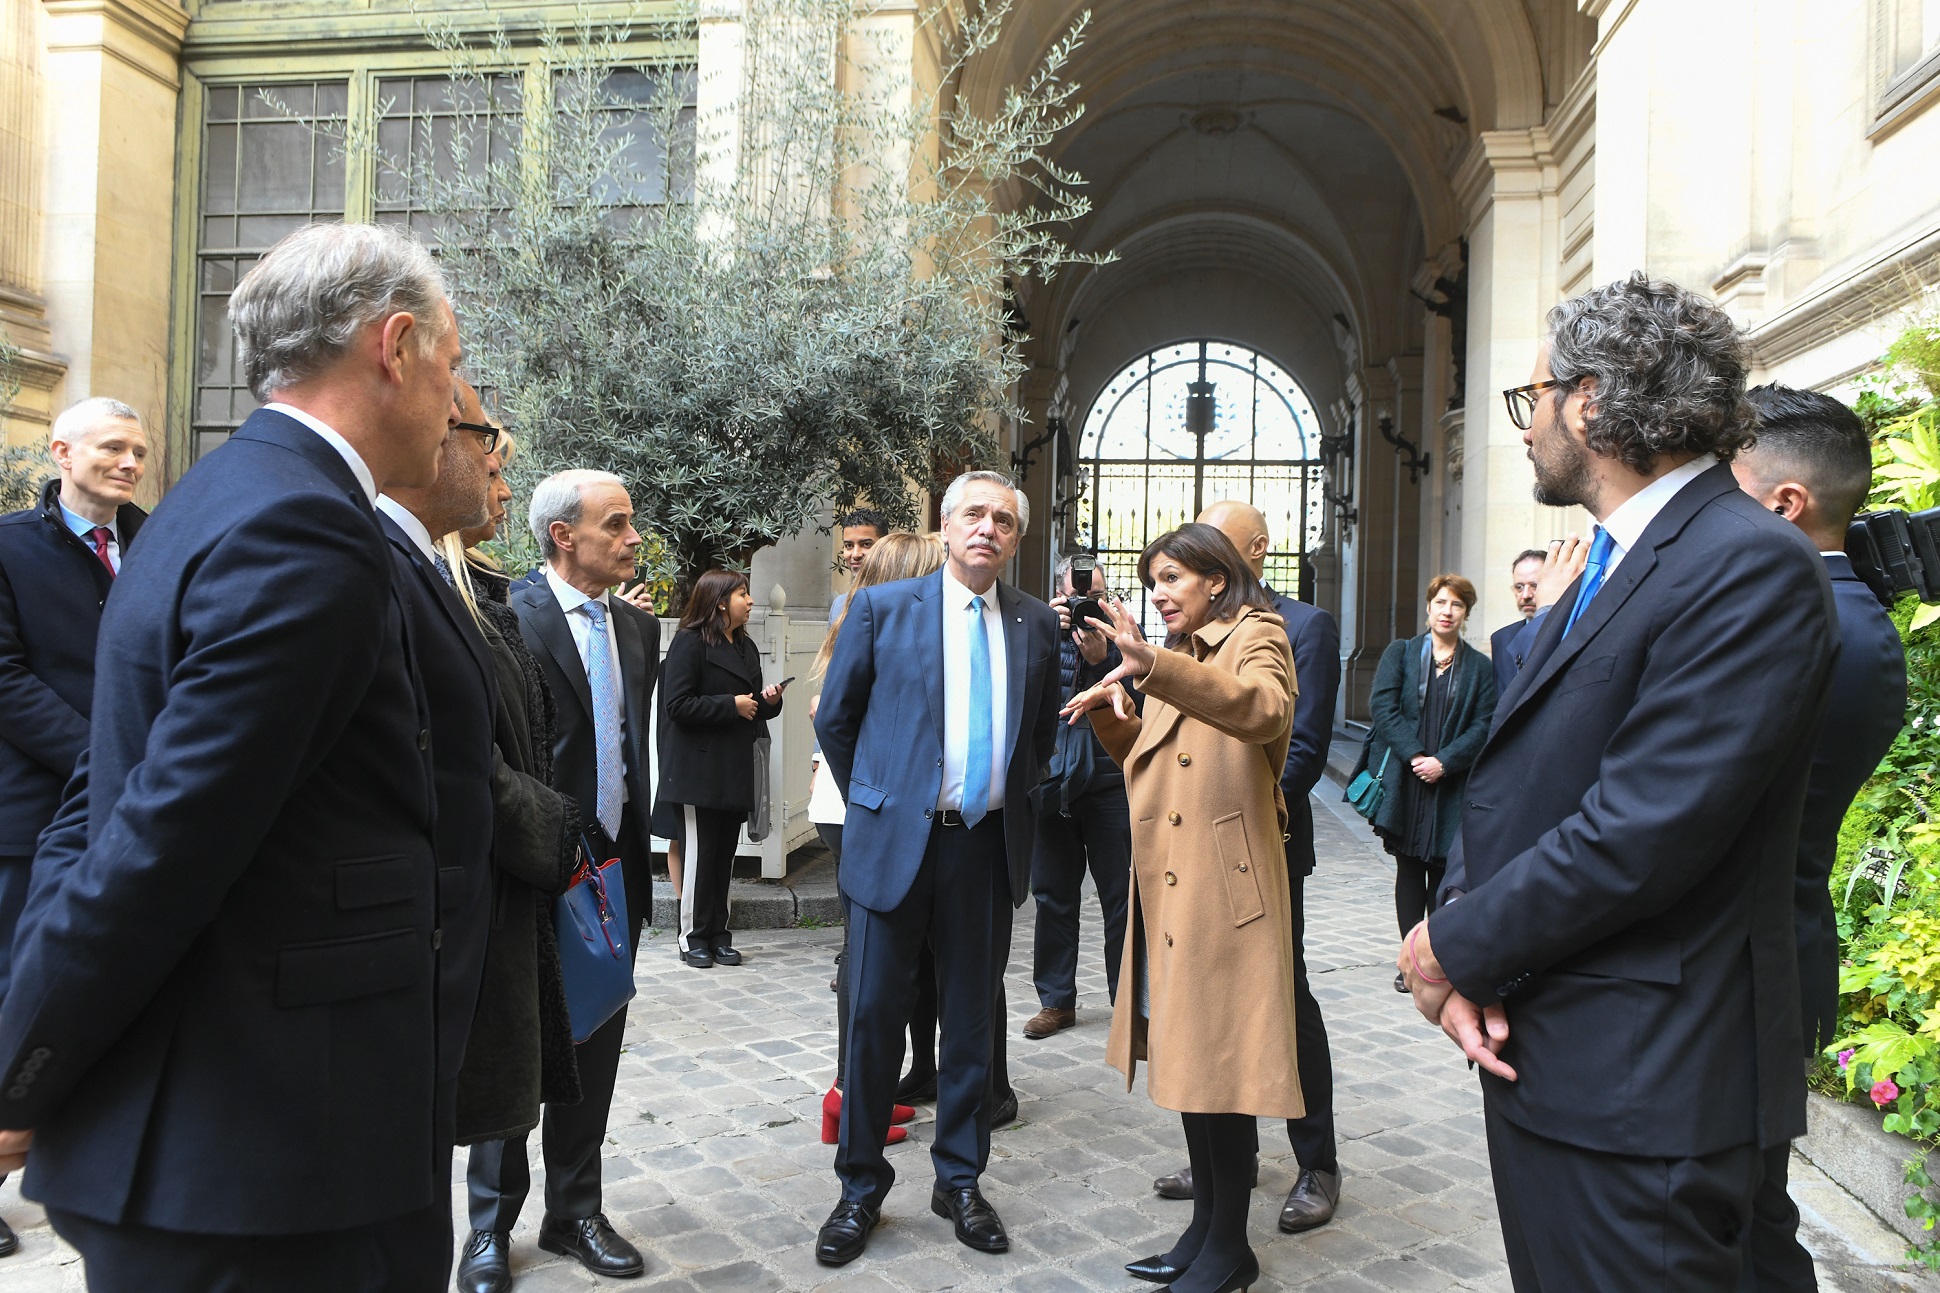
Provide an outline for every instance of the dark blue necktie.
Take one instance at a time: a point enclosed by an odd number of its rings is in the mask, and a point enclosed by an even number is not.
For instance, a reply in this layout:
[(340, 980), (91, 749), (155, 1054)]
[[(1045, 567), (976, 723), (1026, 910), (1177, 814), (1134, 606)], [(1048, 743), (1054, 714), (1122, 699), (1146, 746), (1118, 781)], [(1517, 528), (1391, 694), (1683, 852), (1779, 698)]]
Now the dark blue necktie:
[(1598, 525), (1593, 538), (1582, 577), (1578, 596), (1562, 635), (1567, 636), (1601, 587), (1614, 547), (1614, 542), (1608, 530)]
[(980, 596), (973, 596), (970, 604), (969, 641), (969, 711), (966, 738), (965, 776), (961, 812), (966, 826), (974, 826), (986, 815), (989, 802), (993, 752), (992, 725), (992, 684), (990, 650), (984, 616), (985, 600)]

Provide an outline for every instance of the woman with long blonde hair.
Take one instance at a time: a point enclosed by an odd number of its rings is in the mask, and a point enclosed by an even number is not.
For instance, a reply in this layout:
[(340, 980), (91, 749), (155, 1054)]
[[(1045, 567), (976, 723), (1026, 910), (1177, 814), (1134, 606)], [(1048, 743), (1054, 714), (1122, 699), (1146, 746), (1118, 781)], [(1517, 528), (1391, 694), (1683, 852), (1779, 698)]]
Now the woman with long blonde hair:
[[(925, 576), (944, 565), (945, 555), (940, 536), (899, 531), (887, 534), (875, 543), (857, 573), (854, 589)], [(845, 806), (817, 751), (814, 757), (809, 815), (823, 841), (839, 864)], [(847, 985), (845, 926), (843, 953), (839, 954), (836, 984), (838, 1025), (837, 1071), (833, 1085), (824, 1098), (822, 1139), (825, 1144), (835, 1144), (840, 1120), (849, 1009)], [(929, 1054), (927, 1071), (933, 1084), (936, 1023), (933, 980), (929, 993), (921, 993), (911, 1023), (913, 1075), (925, 1072), (921, 1057)], [(820, 678), (825, 671), (850, 606), (854, 605), (853, 592), (829, 627), (811, 669), (811, 677)], [(904, 1122), (915, 1115), (907, 1105), (897, 1104), (891, 1121)], [(890, 1127), (887, 1140), (892, 1145), (907, 1137), (900, 1125)], [(922, 1001), (930, 1002), (926, 1019)], [(812, 720), (816, 704), (812, 701), (810, 713)]]

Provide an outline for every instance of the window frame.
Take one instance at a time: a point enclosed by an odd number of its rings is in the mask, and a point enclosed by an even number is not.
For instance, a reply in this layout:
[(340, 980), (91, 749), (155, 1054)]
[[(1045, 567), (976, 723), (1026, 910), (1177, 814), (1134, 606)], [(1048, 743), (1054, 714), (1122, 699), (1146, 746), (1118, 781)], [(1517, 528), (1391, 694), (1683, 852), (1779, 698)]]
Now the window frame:
[(1893, 68), (1894, 53), (1899, 43), (1902, 0), (1873, 0), (1873, 119), (1867, 138), (1877, 140), (1923, 112), (1940, 96), (1940, 39), (1910, 66), (1897, 72)]

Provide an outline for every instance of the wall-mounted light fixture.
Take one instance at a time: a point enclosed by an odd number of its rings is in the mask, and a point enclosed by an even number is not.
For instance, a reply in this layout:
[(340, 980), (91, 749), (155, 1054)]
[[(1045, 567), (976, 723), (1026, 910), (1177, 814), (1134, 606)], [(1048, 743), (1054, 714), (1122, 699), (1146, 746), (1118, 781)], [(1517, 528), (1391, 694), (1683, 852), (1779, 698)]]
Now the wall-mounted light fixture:
[[(1319, 441), (1319, 451), (1325, 473), (1322, 488), (1325, 501), (1335, 509), (1343, 529), (1351, 529), (1358, 520), (1358, 513), (1352, 502), (1353, 480), (1353, 465), (1356, 451), (1353, 421), (1350, 414), (1347, 430), (1337, 435), (1322, 434)], [(1330, 488), (1328, 480), (1345, 481), (1345, 489), (1337, 493)]]
[(1430, 454), (1421, 451), (1417, 445), (1396, 433), (1390, 416), (1384, 413), (1379, 420), (1379, 427), (1383, 439), (1393, 446), (1398, 456), (1404, 456), (1402, 465), (1409, 471), (1411, 484), (1418, 484), (1422, 475), (1428, 472), (1430, 465)]

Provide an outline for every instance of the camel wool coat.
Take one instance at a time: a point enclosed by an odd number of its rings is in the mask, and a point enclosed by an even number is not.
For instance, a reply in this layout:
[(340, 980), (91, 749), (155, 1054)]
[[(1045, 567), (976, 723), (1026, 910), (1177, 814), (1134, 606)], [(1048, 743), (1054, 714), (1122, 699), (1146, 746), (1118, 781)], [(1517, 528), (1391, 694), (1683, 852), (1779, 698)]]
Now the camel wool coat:
[[(1284, 850), (1287, 815), (1279, 781), (1290, 739), (1296, 684), (1288, 639), (1278, 615), (1248, 607), (1232, 620), (1211, 622), (1159, 658), (1138, 686), (1146, 698), (1142, 716), (1120, 721), (1107, 707), (1088, 715), (1102, 743), (1125, 773), (1133, 823), (1132, 936), (1126, 940), (1106, 1059), (1133, 1084), (1138, 1060), (1147, 1061), (1149, 1097), (1159, 1106), (1182, 1113), (1236, 1113), (1281, 1119), (1305, 1116), (1297, 1071), (1289, 882)], [(1142, 958), (1148, 977), (1150, 1018), (1139, 1015), (1138, 967)]]

